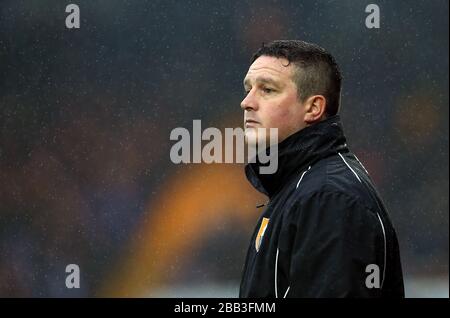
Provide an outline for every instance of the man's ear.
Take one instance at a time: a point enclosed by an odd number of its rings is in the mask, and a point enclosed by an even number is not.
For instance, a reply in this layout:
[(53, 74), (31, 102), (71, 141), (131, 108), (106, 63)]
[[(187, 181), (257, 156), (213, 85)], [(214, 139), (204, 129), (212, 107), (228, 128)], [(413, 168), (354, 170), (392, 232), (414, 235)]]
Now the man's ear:
[(306, 111), (304, 119), (307, 124), (312, 124), (321, 120), (325, 117), (326, 103), (326, 98), (322, 95), (313, 95), (308, 98), (305, 102)]

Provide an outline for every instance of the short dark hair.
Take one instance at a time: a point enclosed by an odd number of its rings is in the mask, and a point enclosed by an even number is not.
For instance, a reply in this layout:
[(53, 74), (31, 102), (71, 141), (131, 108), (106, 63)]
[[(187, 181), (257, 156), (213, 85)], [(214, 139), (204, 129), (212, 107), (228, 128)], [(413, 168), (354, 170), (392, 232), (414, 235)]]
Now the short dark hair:
[(250, 65), (261, 56), (269, 56), (288, 59), (289, 64), (293, 62), (297, 69), (293, 79), (297, 86), (300, 101), (304, 102), (309, 97), (315, 94), (323, 95), (326, 99), (326, 115), (331, 116), (337, 114), (340, 106), (340, 98), (342, 77), (337, 63), (332, 55), (323, 48), (318, 45), (298, 40), (278, 40), (267, 44), (263, 44), (252, 57)]

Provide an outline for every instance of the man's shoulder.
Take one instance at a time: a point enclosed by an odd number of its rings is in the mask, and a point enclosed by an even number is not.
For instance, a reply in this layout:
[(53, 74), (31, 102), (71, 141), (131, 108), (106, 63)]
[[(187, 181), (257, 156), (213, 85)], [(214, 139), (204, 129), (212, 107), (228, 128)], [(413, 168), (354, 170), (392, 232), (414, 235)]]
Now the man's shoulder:
[(321, 223), (324, 227), (326, 222), (331, 228), (336, 220), (345, 219), (347, 223), (357, 219), (373, 220), (375, 208), (370, 206), (370, 202), (356, 192), (351, 190), (346, 189), (346, 186), (337, 185), (331, 182), (327, 182), (301, 192), (295, 193), (289, 201), (289, 205), (286, 206), (285, 221), (290, 224), (293, 222), (297, 224), (299, 219), (311, 221), (321, 219)]
[(357, 184), (357, 180), (351, 173), (338, 154), (330, 156), (317, 162), (306, 169), (303, 178), (296, 185), (296, 189), (303, 193), (314, 192), (322, 190), (325, 191), (332, 191), (339, 190), (345, 192), (351, 188), (355, 184)]
[(329, 197), (333, 194), (349, 200), (356, 200), (363, 204), (365, 201), (365, 188), (352, 173), (338, 155), (334, 155), (322, 160), (313, 165), (302, 173), (303, 177), (301, 175), (295, 182), (292, 193), (292, 202), (299, 203), (309, 201), (319, 196), (324, 197)]

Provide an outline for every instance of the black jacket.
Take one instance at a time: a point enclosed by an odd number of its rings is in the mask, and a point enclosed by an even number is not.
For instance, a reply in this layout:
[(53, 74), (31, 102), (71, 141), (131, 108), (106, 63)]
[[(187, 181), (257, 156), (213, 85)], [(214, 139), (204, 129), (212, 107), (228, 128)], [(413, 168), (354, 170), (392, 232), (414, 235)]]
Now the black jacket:
[(240, 297), (405, 297), (397, 236), (384, 205), (364, 167), (348, 149), (339, 116), (334, 116), (326, 120), (302, 130), (290, 136), (278, 145), (278, 170), (273, 174), (259, 174), (260, 163), (252, 163), (245, 166), (247, 178), (255, 188), (269, 197), (252, 237), (245, 264), (240, 289)]

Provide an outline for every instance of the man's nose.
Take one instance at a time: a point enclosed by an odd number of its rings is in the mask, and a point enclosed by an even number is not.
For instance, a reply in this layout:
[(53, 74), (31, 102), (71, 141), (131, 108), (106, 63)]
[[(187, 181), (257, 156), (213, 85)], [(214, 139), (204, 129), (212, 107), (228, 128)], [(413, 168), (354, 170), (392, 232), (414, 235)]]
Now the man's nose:
[(257, 110), (258, 106), (257, 102), (254, 95), (252, 91), (250, 91), (241, 102), (241, 108), (244, 110)]

